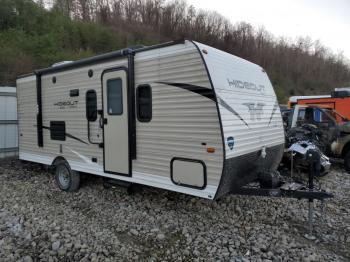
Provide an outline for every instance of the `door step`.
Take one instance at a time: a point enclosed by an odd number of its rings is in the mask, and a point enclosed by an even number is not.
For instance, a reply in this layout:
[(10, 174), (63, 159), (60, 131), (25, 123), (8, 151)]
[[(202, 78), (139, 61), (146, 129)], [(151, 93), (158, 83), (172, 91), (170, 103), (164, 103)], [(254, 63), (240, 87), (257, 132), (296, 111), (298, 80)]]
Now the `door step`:
[(103, 180), (103, 184), (104, 188), (109, 189), (117, 187), (125, 188), (128, 194), (132, 194), (135, 193), (140, 192), (142, 188), (141, 185), (125, 181), (114, 179), (108, 178), (104, 178)]

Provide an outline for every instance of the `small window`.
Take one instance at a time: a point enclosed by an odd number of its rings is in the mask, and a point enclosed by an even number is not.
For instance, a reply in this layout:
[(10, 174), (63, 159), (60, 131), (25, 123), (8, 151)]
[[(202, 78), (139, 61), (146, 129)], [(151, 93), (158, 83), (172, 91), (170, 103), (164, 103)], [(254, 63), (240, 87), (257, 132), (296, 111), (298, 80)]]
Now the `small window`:
[(148, 85), (139, 85), (137, 89), (137, 116), (139, 121), (142, 122), (150, 122), (152, 118), (152, 94), (151, 87)]
[(123, 101), (122, 84), (122, 80), (119, 78), (115, 79), (111, 79), (107, 80), (107, 106), (108, 114), (111, 115), (121, 115), (123, 112)]
[(66, 140), (65, 123), (64, 121), (50, 121), (50, 134), (51, 140), (55, 140), (64, 141)]
[(94, 90), (88, 90), (86, 94), (86, 116), (87, 120), (91, 122), (96, 121), (97, 117), (97, 98), (96, 91)]

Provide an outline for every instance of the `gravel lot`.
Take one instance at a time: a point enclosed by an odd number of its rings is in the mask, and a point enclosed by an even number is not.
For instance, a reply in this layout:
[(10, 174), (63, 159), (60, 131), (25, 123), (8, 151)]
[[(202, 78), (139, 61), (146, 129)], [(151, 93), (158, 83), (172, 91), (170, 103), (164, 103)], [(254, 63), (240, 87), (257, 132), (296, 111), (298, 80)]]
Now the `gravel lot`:
[(17, 160), (0, 161), (0, 261), (121, 261), (138, 260), (157, 261), (162, 260), (269, 261), (350, 261), (350, 176), (338, 166), (333, 167), (332, 172), (322, 180), (322, 186), (335, 193), (335, 198), (327, 202), (325, 213), (321, 216), (318, 201), (316, 208), (316, 241), (307, 240), (304, 236), (307, 231), (307, 201), (299, 201), (292, 199), (279, 199), (233, 196), (227, 196), (217, 201), (211, 201), (158, 189), (144, 187), (142, 191), (129, 196), (123, 188), (104, 189), (101, 178), (90, 176), (84, 178), (81, 189), (75, 193), (66, 193), (59, 190), (55, 183), (53, 175), (34, 164), (22, 163)]

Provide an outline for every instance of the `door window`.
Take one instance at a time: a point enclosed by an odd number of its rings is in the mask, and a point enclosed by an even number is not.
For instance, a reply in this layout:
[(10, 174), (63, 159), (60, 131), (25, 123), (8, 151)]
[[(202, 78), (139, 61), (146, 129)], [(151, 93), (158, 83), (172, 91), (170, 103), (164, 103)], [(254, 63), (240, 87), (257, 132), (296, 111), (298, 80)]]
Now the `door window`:
[(107, 106), (108, 114), (111, 115), (122, 115), (123, 111), (123, 100), (122, 85), (122, 81), (119, 77), (115, 79), (111, 79), (107, 80)]

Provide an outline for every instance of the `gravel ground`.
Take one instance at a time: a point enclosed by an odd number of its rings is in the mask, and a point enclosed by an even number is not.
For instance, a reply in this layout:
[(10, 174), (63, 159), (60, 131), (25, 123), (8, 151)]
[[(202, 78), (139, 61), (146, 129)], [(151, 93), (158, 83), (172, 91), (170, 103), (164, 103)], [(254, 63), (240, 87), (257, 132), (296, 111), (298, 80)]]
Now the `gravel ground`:
[(316, 241), (307, 240), (304, 236), (307, 231), (307, 200), (299, 201), (292, 199), (280, 199), (234, 196), (228, 196), (216, 201), (212, 201), (163, 190), (145, 187), (139, 192), (129, 196), (123, 188), (105, 189), (101, 178), (90, 176), (84, 178), (81, 189), (75, 193), (66, 193), (59, 190), (55, 183), (53, 175), (34, 164), (23, 163), (13, 159), (0, 162), (0, 261), (120, 261), (138, 260), (156, 261), (163, 260), (248, 261), (350, 261), (350, 176), (338, 166), (333, 167), (332, 172), (321, 181), (323, 187), (334, 193), (336, 198), (328, 201), (325, 212), (321, 217), (319, 202), (317, 202), (315, 227)]

